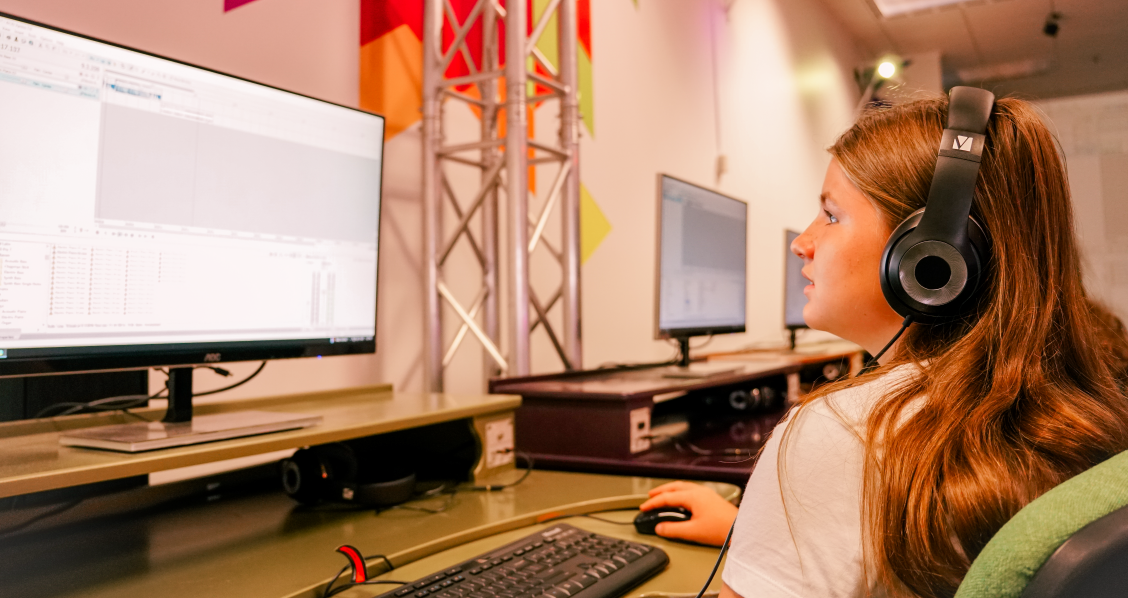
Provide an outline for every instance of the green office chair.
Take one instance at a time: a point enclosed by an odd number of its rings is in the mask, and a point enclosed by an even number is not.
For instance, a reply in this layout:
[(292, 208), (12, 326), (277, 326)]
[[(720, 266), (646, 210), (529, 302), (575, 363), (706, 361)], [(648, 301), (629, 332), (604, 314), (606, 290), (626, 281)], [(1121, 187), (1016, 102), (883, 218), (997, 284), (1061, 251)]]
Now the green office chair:
[(1023, 508), (999, 530), (972, 564), (954, 598), (1108, 598), (1128, 596), (1128, 451), (1125, 451), (1055, 487)]

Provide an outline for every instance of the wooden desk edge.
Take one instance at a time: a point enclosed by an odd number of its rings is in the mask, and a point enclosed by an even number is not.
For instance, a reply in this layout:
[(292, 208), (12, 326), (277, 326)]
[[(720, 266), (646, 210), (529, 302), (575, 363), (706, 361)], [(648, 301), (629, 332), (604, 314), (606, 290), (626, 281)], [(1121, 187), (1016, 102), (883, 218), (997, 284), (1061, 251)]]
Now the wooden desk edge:
[[(0, 498), (147, 474), (159, 471), (313, 445), (322, 444), (425, 426), (437, 423), (511, 411), (520, 406), (521, 398), (513, 395), (492, 395), (497, 400), (487, 405), (470, 405), (422, 414), (413, 417), (365, 422), (349, 426), (326, 429), (320, 426), (209, 443), (188, 447), (174, 448), (135, 454), (121, 461), (0, 478)], [(232, 410), (263, 405), (263, 403), (243, 403), (231, 402), (224, 410)], [(289, 396), (290, 401), (299, 402), (320, 395), (316, 392)], [(330, 395), (340, 397), (344, 393), (333, 393)], [(272, 406), (286, 403), (272, 402)]]
[[(487, 525), (472, 528), (423, 543), (410, 549), (387, 555), (394, 567), (398, 568), (413, 562), (439, 553), (463, 544), (521, 528), (543, 523), (559, 518), (603, 511), (636, 508), (646, 501), (649, 495), (638, 494), (611, 497), (589, 500), (526, 514)], [(284, 598), (321, 598), (325, 588), (332, 578), (323, 581), (288, 595)], [(737, 486), (725, 483), (713, 483), (729, 491), (721, 495), (734, 504), (739, 500), (742, 490)], [(370, 576), (375, 577), (391, 571), (370, 572)], [(372, 567), (381, 567), (378, 561)]]

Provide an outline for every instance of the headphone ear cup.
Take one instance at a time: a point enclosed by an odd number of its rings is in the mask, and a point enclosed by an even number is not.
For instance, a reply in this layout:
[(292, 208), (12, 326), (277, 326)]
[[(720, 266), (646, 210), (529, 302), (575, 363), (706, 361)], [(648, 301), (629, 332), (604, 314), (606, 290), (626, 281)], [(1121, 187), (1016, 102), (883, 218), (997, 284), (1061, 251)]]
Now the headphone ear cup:
[[(923, 237), (915, 231), (924, 213), (923, 207), (909, 216), (891, 234), (882, 255), (879, 275), (882, 290), (888, 304), (901, 316), (912, 316), (916, 322), (928, 323), (958, 315), (981, 290), (990, 260), (990, 240), (984, 228), (973, 218), (969, 217), (967, 225), (967, 246), (957, 249), (941, 241)], [(916, 280), (921, 273), (918, 267), (927, 260), (947, 266), (948, 271), (942, 275), (945, 282), (939, 286), (923, 285)], [(937, 303), (931, 303), (929, 295), (942, 297)], [(906, 281), (915, 287), (906, 289)]]
[(327, 472), (315, 449), (300, 449), (290, 457), (281, 462), (281, 474), (284, 491), (293, 499), (304, 505), (315, 505), (321, 502), (326, 496), (329, 484), (326, 478)]
[(316, 447), (320, 458), (328, 473), (328, 483), (325, 496), (325, 500), (336, 500), (353, 501), (357, 483), (357, 460), (353, 451), (348, 445), (341, 443), (334, 443)]

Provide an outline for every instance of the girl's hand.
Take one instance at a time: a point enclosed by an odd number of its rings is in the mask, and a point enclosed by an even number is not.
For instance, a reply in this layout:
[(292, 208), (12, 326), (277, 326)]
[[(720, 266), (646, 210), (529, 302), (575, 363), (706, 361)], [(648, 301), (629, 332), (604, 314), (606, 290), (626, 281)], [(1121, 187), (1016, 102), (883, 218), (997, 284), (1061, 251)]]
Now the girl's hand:
[(695, 483), (679, 481), (665, 484), (649, 491), (650, 498), (640, 506), (640, 510), (645, 511), (661, 507), (684, 507), (692, 513), (691, 519), (684, 522), (666, 522), (658, 524), (655, 531), (659, 536), (690, 541), (708, 545), (719, 546), (723, 543), (736, 517), (738, 509), (714, 491)]

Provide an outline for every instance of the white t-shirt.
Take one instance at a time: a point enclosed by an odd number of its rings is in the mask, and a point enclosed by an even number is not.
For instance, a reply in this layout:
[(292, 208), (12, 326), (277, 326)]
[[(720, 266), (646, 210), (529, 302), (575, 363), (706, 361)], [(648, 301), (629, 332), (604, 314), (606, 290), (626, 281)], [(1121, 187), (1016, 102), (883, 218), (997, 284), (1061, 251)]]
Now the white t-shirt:
[[(743, 598), (786, 597), (790, 598), (867, 596), (869, 591), (882, 595), (872, 574), (864, 575), (862, 555), (862, 501), (865, 418), (880, 399), (919, 371), (916, 365), (901, 365), (869, 383), (836, 392), (813, 402), (780, 423), (765, 446), (744, 492), (722, 580)], [(782, 471), (777, 465), (785, 429), (788, 433)]]

